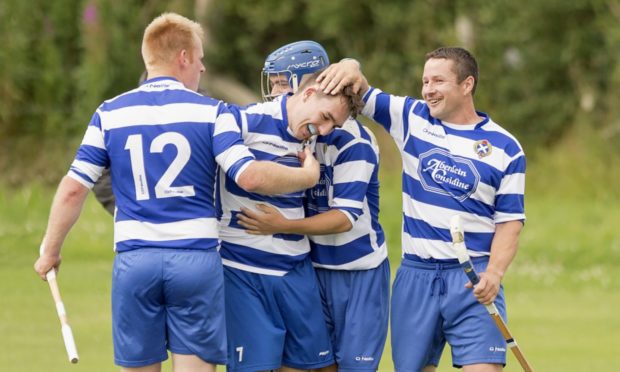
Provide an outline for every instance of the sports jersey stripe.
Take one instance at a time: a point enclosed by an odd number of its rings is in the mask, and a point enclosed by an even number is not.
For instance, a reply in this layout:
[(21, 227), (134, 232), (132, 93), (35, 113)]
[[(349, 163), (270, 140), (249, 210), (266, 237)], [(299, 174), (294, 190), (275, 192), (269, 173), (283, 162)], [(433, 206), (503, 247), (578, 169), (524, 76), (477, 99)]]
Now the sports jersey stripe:
[(365, 181), (364, 175), (372, 173), (375, 165), (366, 161), (351, 160), (344, 163), (340, 162), (340, 163), (334, 166), (334, 184), (343, 183), (351, 183)]
[[(404, 227), (404, 231), (413, 238), (418, 238), (428, 240), (438, 240), (442, 241), (447, 245), (451, 244), (450, 228), (441, 228), (431, 225), (424, 221), (405, 216), (403, 221)], [(467, 245), (468, 249), (475, 251), (486, 251), (490, 245), (494, 235), (494, 232), (468, 232), (466, 235)]]
[(94, 186), (94, 181), (88, 177), (85, 173), (80, 172), (78, 169), (74, 168), (70, 168), (70, 169), (67, 174), (67, 176), (69, 176), (83, 185), (90, 189)]
[(79, 168), (79, 173), (77, 174), (83, 175), (87, 177), (89, 182), (94, 182), (94, 180), (98, 179), (103, 171), (104, 167), (84, 161), (75, 158), (71, 165), (71, 169), (76, 171), (76, 173)]
[[(215, 159), (218, 163), (222, 164), (222, 168), (227, 170), (227, 175), (236, 181), (242, 170), (249, 165), (255, 158), (248, 156), (247, 148), (239, 144), (227, 148), (226, 150), (216, 155)], [(221, 137), (213, 139), (216, 141), (222, 141)]]
[(492, 216), (487, 217), (474, 215), (460, 210), (457, 211), (434, 205), (422, 202), (413, 203), (412, 199), (407, 195), (403, 193), (403, 197), (408, 204), (403, 203), (404, 215), (410, 218), (420, 219), (425, 221), (432, 226), (436, 226), (447, 229), (449, 228), (449, 220), (445, 216), (460, 215), (463, 221), (467, 223), (468, 227), (468, 231), (479, 232), (486, 232), (493, 231), (493, 227), (494, 221)]
[(502, 181), (498, 190), (498, 194), (510, 193), (517, 192), (523, 189), (525, 184), (525, 173), (514, 173), (512, 174), (508, 174)]
[(254, 115), (263, 116), (269, 116), (273, 119), (283, 121), (284, 116), (280, 106), (273, 105), (269, 105), (255, 104), (241, 109), (241, 111), (247, 113), (248, 117), (252, 117), (253, 121), (263, 119), (261, 118), (255, 118)]
[(218, 239), (218, 230), (217, 219), (213, 218), (199, 218), (165, 223), (155, 223), (132, 220), (122, 221), (117, 221), (115, 225), (114, 239), (115, 243), (127, 240), (140, 240), (156, 242), (186, 239)]
[(403, 191), (409, 198), (429, 204), (457, 211), (460, 210), (464, 210), (477, 215), (487, 217), (491, 216), (494, 212), (494, 207), (481, 202), (472, 198), (469, 198), (461, 202), (448, 195), (441, 195), (439, 194), (426, 192), (419, 181), (405, 174), (404, 176)]
[(223, 114), (218, 117), (217, 121), (219, 125), (213, 126), (213, 138), (223, 141), (227, 141), (233, 138), (236, 140), (240, 134), (240, 131), (236, 125), (232, 115), (228, 114)]
[[(413, 238), (419, 238), (427, 240), (438, 240), (443, 241), (446, 245), (450, 245), (452, 241), (449, 228), (445, 229), (434, 227), (422, 220), (405, 217), (404, 222), (405, 231)], [(483, 252), (488, 251), (488, 247), (490, 247), (494, 234), (494, 232), (467, 232), (465, 235), (468, 250)]]
[(292, 256), (300, 256), (308, 253), (310, 248), (307, 238), (304, 235), (301, 241), (286, 240), (278, 238), (273, 235), (254, 235), (246, 234), (243, 230), (230, 226), (230, 219), (228, 218), (220, 222), (220, 237), (222, 241), (232, 244), (232, 248), (237, 245), (244, 246), (249, 250), (253, 250), (266, 252), (277, 255)]
[(312, 248), (312, 259), (324, 265), (339, 265), (353, 261), (371, 253), (374, 252), (371, 243), (369, 235), (367, 234), (349, 242), (339, 245), (337, 250), (331, 245), (325, 245), (314, 242)]
[[(166, 223), (199, 218), (216, 218), (217, 215), (214, 209), (205, 207), (205, 204), (212, 202), (213, 189), (213, 185), (208, 185), (204, 188), (197, 189), (197, 193), (194, 197), (188, 198), (179, 198), (173, 197), (169, 198), (144, 200), (138, 201), (127, 198), (119, 198), (117, 205), (118, 209), (116, 214), (115, 221), (144, 221), (152, 223)], [(147, 210), (156, 210), (159, 212), (150, 214), (147, 221), (143, 216), (143, 212)], [(166, 213), (161, 213), (158, 211), (166, 211)]]
[(105, 146), (102, 134), (101, 133), (100, 127), (92, 124), (87, 127), (86, 132), (82, 141), (82, 145), (86, 145), (102, 149), (105, 149)]
[[(218, 107), (201, 104), (181, 103), (173, 103), (158, 107), (156, 109), (151, 106), (133, 106), (125, 107), (112, 111), (100, 111), (99, 114), (102, 124), (102, 129), (105, 131), (119, 128), (135, 126), (155, 126), (176, 123), (186, 123), (205, 124), (205, 122), (213, 123), (217, 116)], [(148, 122), (144, 122), (144, 117), (148, 117)], [(155, 114), (152, 110), (157, 110)]]
[(496, 211), (509, 214), (521, 214), (524, 208), (524, 199), (523, 195), (517, 194), (498, 194), (497, 197), (497, 204)]
[(334, 195), (338, 195), (338, 197), (334, 197), (332, 201), (332, 207), (345, 207), (360, 209), (355, 213), (359, 214), (363, 205), (364, 199), (366, 195), (364, 191), (368, 185), (363, 182), (350, 182), (352, 183), (338, 184), (334, 185)]
[(521, 153), (513, 159), (511, 160), (506, 169), (506, 174), (510, 175), (518, 173), (525, 174), (526, 163), (525, 156)]
[[(97, 166), (106, 167), (109, 163), (108, 156), (106, 150), (95, 147), (88, 145), (81, 145), (76, 154), (75, 159), (83, 162), (87, 162)], [(85, 173), (88, 173), (84, 170), (81, 170)]]
[(324, 264), (318, 265), (316, 266), (325, 269), (340, 270), (363, 270), (372, 269), (377, 267), (377, 262), (379, 262), (379, 265), (384, 262), (387, 258), (387, 246), (384, 244), (372, 252), (355, 260), (346, 263), (334, 265)]
[(336, 167), (343, 163), (355, 162), (360, 163), (366, 162), (367, 163), (371, 163), (370, 166), (377, 162), (377, 155), (373, 153), (364, 150), (364, 146), (368, 145), (370, 142), (363, 140), (353, 140), (349, 142), (348, 146), (343, 146), (339, 148), (334, 149), (332, 145), (328, 147), (328, 151), (334, 151), (336, 154), (340, 152), (334, 164)]
[[(271, 138), (277, 143), (283, 140), (286, 142), (300, 142), (287, 132), (282, 130), (283, 120), (279, 120), (270, 115), (256, 114), (253, 115), (248, 113), (247, 118), (248, 126), (247, 124), (248, 140), (253, 140), (252, 134), (258, 135), (259, 137), (268, 139)], [(266, 120), (273, 120), (276, 122), (268, 123), (263, 122)]]
[(308, 251), (298, 255), (275, 254), (269, 251), (254, 249), (247, 246), (226, 241), (222, 241), (220, 252), (222, 258), (227, 260), (240, 263), (245, 265), (272, 270), (290, 271), (298, 263), (308, 255)]
[(524, 213), (505, 213), (498, 211), (495, 216), (495, 219), (496, 223), (501, 223), (505, 222), (518, 220), (524, 222), (526, 218)]

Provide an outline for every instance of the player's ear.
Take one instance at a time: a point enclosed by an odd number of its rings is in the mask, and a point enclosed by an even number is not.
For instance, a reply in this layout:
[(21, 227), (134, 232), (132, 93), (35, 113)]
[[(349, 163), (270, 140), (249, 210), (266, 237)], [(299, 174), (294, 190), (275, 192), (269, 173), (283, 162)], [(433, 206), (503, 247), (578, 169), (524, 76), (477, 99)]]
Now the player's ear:
[(313, 86), (312, 86), (305, 89), (304, 90), (302, 94), (302, 97), (304, 102), (314, 94), (318, 93), (317, 92), (317, 88)]
[(461, 84), (463, 88), (463, 93), (464, 95), (471, 94), (472, 91), (474, 86), (475, 80), (473, 76), (467, 76), (469, 77), (465, 78)]

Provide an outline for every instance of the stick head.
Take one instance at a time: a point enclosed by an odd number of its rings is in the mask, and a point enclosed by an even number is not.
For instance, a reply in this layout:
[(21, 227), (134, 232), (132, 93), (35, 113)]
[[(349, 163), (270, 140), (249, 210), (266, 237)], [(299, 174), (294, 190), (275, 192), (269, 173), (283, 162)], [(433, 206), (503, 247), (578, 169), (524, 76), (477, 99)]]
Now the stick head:
[(467, 249), (464, 243), (464, 232), (461, 223), (460, 216), (456, 215), (451, 218), (450, 223), (450, 231), (452, 238), (453, 245), (452, 245), (458, 260), (462, 263), (469, 261), (469, 256), (467, 252)]

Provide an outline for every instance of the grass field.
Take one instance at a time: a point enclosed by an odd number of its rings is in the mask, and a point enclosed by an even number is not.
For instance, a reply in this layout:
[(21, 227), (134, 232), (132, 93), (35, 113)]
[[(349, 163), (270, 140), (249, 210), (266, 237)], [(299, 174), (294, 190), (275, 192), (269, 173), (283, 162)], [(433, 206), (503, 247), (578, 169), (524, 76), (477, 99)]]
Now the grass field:
[[(620, 202), (613, 198), (590, 200), (579, 197), (566, 198), (550, 193), (530, 193), (527, 199), (527, 224), (522, 236), (520, 251), (505, 280), (511, 330), (531, 363), (539, 371), (620, 371), (620, 355), (615, 342), (620, 328), (620, 269), (620, 236), (616, 227), (620, 225)], [(0, 185), (0, 281), (2, 300), (0, 311), (0, 371), (113, 371), (109, 298), (112, 258), (112, 220), (91, 196), (87, 202), (83, 215), (66, 242), (63, 255), (64, 261), (59, 277), (60, 286), (74, 332), (81, 359), (78, 365), (69, 365), (64, 351), (58, 321), (47, 285), (38, 279), (32, 268), (44, 229), (53, 191), (36, 185), (14, 190)], [(400, 252), (400, 178), (385, 176), (382, 187), (382, 221), (389, 239), (392, 268), (397, 269)], [(381, 371), (392, 371), (389, 343), (381, 365)], [(450, 355), (445, 351), (439, 371), (452, 370)], [(520, 371), (514, 356), (510, 355), (507, 371)]]

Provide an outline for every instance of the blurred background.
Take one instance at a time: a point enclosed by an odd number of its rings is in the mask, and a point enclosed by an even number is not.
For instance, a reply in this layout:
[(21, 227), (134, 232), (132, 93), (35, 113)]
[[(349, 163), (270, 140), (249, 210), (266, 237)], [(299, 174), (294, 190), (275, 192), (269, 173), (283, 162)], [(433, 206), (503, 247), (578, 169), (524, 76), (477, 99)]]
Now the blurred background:
[[(174, 11), (201, 22), (207, 32), (205, 55), (207, 70), (201, 84), (210, 95), (237, 104), (260, 100), (260, 71), (267, 54), (283, 44), (308, 38), (323, 44), (333, 62), (345, 57), (356, 57), (371, 84), (393, 94), (419, 97), (424, 54), (440, 46), (464, 46), (475, 54), (481, 70), (475, 105), (519, 138), (528, 158), (526, 201), (527, 222), (521, 238), (520, 251), (505, 279), (511, 330), (537, 371), (620, 370), (620, 360), (615, 343), (620, 330), (620, 232), (620, 170), (620, 0), (481, 1), (477, 0), (305, 0), (293, 1), (271, 0), (124, 0), (0, 0), (0, 296), (0, 369), (8, 371), (63, 370), (113, 371), (109, 301), (110, 272), (112, 259), (112, 220), (92, 197), (88, 200), (83, 215), (64, 245), (64, 263), (59, 279), (82, 359), (77, 366), (68, 366), (49, 290), (32, 271), (55, 187), (68, 168), (92, 113), (102, 101), (135, 87), (143, 70), (140, 49), (143, 28), (162, 11)], [(400, 263), (400, 157), (390, 137), (373, 122), (364, 121), (378, 136), (381, 149), (381, 219), (387, 234), (393, 273)], [(392, 371), (389, 342), (381, 364), (381, 371)], [(451, 357), (446, 349), (439, 371), (451, 370)], [(510, 354), (507, 371), (519, 371), (518, 363)]]

